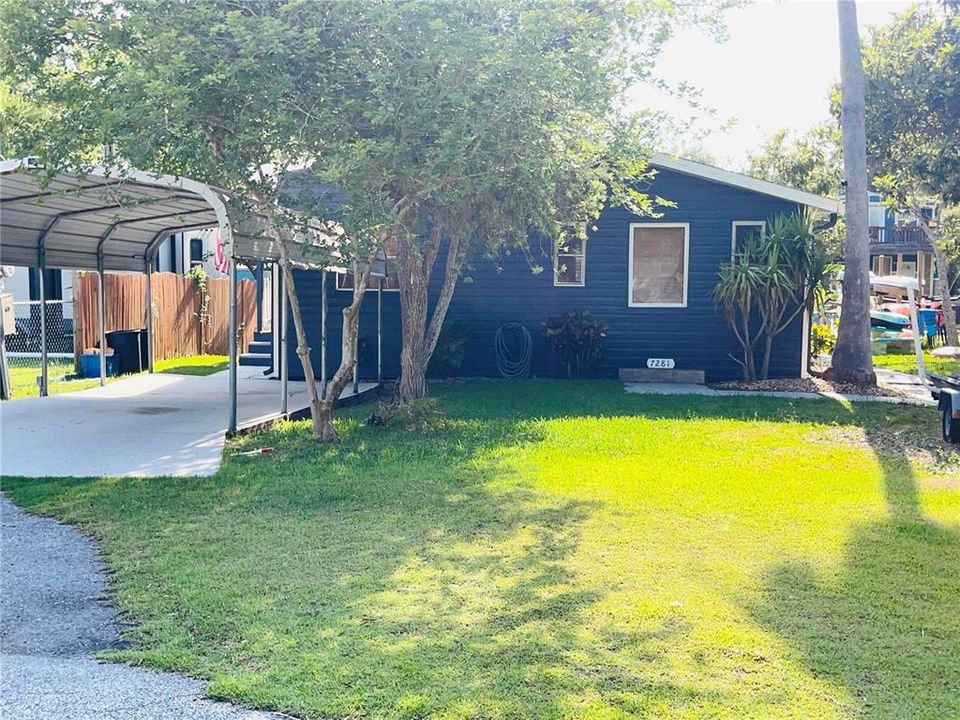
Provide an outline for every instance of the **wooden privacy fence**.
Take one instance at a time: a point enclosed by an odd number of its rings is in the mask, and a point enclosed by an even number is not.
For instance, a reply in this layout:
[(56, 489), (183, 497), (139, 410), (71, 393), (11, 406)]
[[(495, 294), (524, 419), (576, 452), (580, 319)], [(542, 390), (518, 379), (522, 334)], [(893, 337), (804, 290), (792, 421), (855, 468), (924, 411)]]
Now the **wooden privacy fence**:
[[(200, 354), (228, 354), (229, 278), (206, 278), (208, 300), (205, 318), (201, 318), (202, 294), (194, 278), (163, 272), (151, 274), (151, 288), (153, 311), (153, 337), (154, 359), (161, 359)], [(145, 274), (111, 274), (105, 274), (106, 317), (106, 331), (145, 329)], [(74, 298), (75, 353), (79, 355), (84, 349), (99, 346), (99, 295), (96, 273), (76, 273), (74, 279)], [(237, 287), (238, 352), (245, 352), (256, 328), (256, 284), (249, 280), (240, 280)]]

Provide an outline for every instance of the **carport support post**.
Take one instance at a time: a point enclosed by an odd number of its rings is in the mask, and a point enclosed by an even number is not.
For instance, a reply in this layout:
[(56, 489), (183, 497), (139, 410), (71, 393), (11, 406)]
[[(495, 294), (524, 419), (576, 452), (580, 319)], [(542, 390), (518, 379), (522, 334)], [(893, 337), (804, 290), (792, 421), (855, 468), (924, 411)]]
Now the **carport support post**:
[(38, 270), (38, 278), (40, 309), (40, 333), (41, 357), (40, 396), (45, 398), (48, 394), (48, 363), (47, 340), (46, 301), (45, 273), (46, 271), (45, 262), (41, 259)]
[(921, 330), (918, 320), (916, 297), (915, 291), (913, 287), (907, 287), (908, 301), (913, 331), (913, 340), (918, 366), (918, 374), (922, 382), (926, 379), (921, 340), (920, 336)]
[(327, 317), (328, 309), (327, 286), (327, 270), (323, 268), (321, 276), (321, 396), (326, 396), (327, 376)]
[(106, 376), (107, 362), (106, 358), (105, 315), (106, 309), (104, 268), (102, 259), (98, 259), (98, 306), (99, 346), (100, 385), (105, 387), (106, 381)]
[(263, 332), (263, 309), (264, 283), (264, 264), (262, 261), (257, 263), (256, 274), (256, 328), (257, 332)]
[(231, 257), (229, 273), (229, 299), (228, 332), (229, 396), (228, 426), (227, 435), (233, 435), (237, 430), (237, 345), (236, 341), (237, 329), (237, 277), (236, 260)]
[(280, 355), (281, 389), (281, 414), (286, 415), (288, 411), (289, 358), (288, 357), (288, 314), (289, 300), (287, 292), (287, 283), (282, 279), (281, 288)]
[[(359, 370), (358, 366), (359, 344), (360, 339), (359, 328), (360, 310), (358, 307), (357, 312), (357, 325), (356, 334), (353, 351), (353, 366), (352, 391), (355, 397), (359, 391)], [(353, 267), (353, 297), (355, 302), (357, 290), (357, 266), (355, 261)]]
[(382, 278), (378, 277), (377, 298), (377, 383), (380, 387), (383, 381), (382, 370), (382, 282)]
[(151, 278), (152, 274), (152, 260), (147, 258), (145, 272), (145, 324), (146, 334), (147, 368), (148, 372), (153, 373), (154, 369), (153, 342), (153, 310)]

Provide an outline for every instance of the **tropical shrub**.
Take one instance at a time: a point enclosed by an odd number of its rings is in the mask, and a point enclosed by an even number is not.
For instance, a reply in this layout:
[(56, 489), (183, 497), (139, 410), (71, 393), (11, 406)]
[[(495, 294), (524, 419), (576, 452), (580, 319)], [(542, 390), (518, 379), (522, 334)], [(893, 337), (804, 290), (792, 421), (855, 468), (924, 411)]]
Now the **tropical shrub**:
[(742, 367), (744, 379), (751, 381), (757, 378), (755, 350), (763, 339), (763, 350), (759, 377), (768, 378), (774, 340), (784, 330), (805, 310), (810, 311), (825, 295), (830, 276), (838, 267), (816, 232), (811, 214), (804, 211), (787, 216), (779, 215), (768, 221), (768, 233), (751, 237), (735, 252), (733, 260), (720, 268), (720, 279), (714, 291), (715, 300), (722, 310), (742, 350), (742, 357), (733, 359)]
[(582, 377), (592, 369), (602, 356), (602, 342), (607, 332), (607, 325), (594, 317), (589, 310), (574, 310), (549, 319), (543, 323), (544, 332), (550, 340), (553, 352), (564, 365), (568, 377)]

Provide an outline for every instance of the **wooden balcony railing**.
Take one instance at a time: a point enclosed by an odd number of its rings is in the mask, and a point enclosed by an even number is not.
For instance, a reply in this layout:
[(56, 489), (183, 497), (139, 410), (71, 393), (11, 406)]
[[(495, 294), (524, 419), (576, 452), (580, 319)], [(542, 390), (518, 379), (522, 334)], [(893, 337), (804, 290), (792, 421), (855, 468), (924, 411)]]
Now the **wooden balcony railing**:
[(916, 249), (932, 249), (923, 229), (919, 227), (906, 226), (904, 227), (885, 228), (873, 227), (869, 229), (871, 245), (887, 247), (894, 249), (898, 247), (910, 247)]

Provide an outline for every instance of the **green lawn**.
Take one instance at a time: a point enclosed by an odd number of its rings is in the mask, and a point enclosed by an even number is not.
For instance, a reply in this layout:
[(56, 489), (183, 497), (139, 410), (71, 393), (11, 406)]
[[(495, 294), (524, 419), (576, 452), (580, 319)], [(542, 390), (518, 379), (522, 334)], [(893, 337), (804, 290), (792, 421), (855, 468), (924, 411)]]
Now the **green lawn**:
[[(226, 356), (218, 355), (196, 355), (155, 361), (156, 372), (189, 375), (209, 375), (226, 369), (228, 360)], [(13, 399), (39, 396), (39, 389), (36, 380), (40, 373), (40, 361), (24, 358), (10, 358), (11, 392)], [(48, 366), (49, 393), (53, 395), (87, 389), (99, 385), (99, 379), (74, 377), (74, 363), (50, 362)], [(109, 377), (108, 382), (131, 376), (127, 375), (120, 377)]]
[(190, 479), (5, 480), (5, 491), (24, 506), (77, 524), (102, 539), (119, 606), (139, 623), (128, 635), (133, 645), (112, 657), (209, 678), (211, 695), (311, 718), (960, 718), (960, 459), (937, 439), (937, 414), (930, 408), (755, 398), (656, 397), (624, 394), (619, 382), (477, 382), (436, 388), (451, 425), (429, 434), (366, 426), (362, 406), (342, 415), (343, 443), (333, 448), (314, 444), (304, 421), (231, 442), (228, 453), (272, 445), (273, 456), (232, 456), (214, 477)]
[[(916, 374), (918, 370), (915, 354), (905, 355), (893, 354), (895, 355), (878, 355), (873, 357), (875, 367), (883, 368), (907, 373)], [(935, 357), (929, 352), (924, 352), (924, 363), (926, 371), (947, 375), (960, 371), (960, 360)]]
[[(40, 361), (29, 358), (9, 358), (9, 367), (12, 399), (39, 396), (39, 387), (36, 381), (40, 374)], [(51, 360), (48, 364), (48, 393), (53, 395), (91, 388), (99, 384), (99, 379), (72, 379), (74, 372), (74, 366), (72, 362), (67, 363)]]
[(209, 375), (227, 369), (228, 365), (228, 358), (224, 355), (195, 355), (155, 361), (154, 366), (157, 372), (186, 375)]

